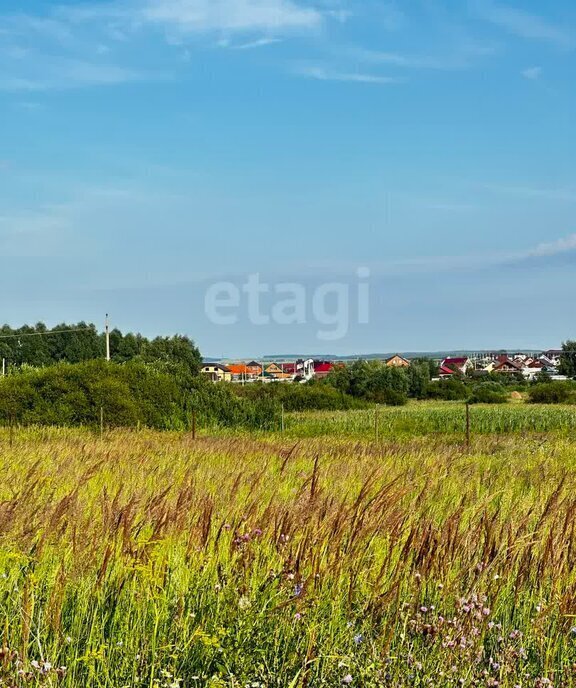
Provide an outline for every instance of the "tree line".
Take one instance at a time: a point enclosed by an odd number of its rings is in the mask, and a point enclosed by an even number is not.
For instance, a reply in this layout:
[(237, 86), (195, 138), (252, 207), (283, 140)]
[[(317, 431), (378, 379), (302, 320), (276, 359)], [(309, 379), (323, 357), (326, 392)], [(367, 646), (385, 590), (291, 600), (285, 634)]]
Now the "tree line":
[[(105, 334), (97, 331), (96, 325), (82, 322), (72, 324), (61, 323), (49, 329), (44, 323), (13, 328), (7, 325), (0, 326), (0, 359), (4, 359), (9, 369), (27, 366), (41, 368), (63, 363), (75, 364), (105, 357), (106, 348)], [(110, 334), (111, 360), (116, 363), (124, 363), (130, 361), (139, 361), (143, 363), (159, 363), (182, 366), (192, 374), (198, 374), (202, 363), (201, 354), (192, 340), (186, 336), (179, 335), (150, 339), (138, 333), (123, 333), (118, 329), (112, 329)]]

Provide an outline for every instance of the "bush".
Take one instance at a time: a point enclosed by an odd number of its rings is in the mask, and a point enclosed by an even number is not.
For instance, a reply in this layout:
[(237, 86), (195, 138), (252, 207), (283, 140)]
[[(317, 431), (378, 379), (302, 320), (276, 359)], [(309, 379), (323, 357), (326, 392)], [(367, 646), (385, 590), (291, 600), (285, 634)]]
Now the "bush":
[(186, 397), (190, 399), (190, 410), (194, 410), (197, 414), (197, 418), (201, 426), (236, 427), (258, 430), (266, 430), (277, 429), (280, 423), (281, 407), (280, 402), (276, 399), (262, 396), (250, 398), (238, 395), (235, 391), (234, 385), (227, 383), (215, 384), (200, 376), (189, 383)]
[(469, 396), (469, 392), (466, 386), (462, 380), (455, 378), (448, 378), (431, 383), (428, 387), (427, 394), (429, 398), (449, 401), (466, 400)]
[(406, 405), (408, 401), (408, 397), (403, 393), (399, 391), (392, 389), (384, 389), (379, 395), (379, 401), (387, 405), (392, 406), (402, 406)]
[(37, 370), (25, 370), (4, 379), (0, 384), (0, 420), (27, 424), (50, 425), (97, 425), (100, 421), (100, 409), (104, 411), (105, 423), (109, 426), (134, 426), (138, 424), (161, 429), (180, 428), (187, 424), (184, 413), (182, 390), (175, 379), (144, 364), (132, 362), (122, 365), (96, 360), (77, 364), (64, 363)]
[(503, 386), (497, 383), (487, 383), (478, 385), (474, 388), (473, 393), (469, 401), (472, 404), (484, 403), (485, 404), (500, 404), (507, 403), (508, 399), (508, 394)]
[(337, 410), (360, 409), (369, 406), (366, 402), (339, 391), (329, 384), (319, 383), (294, 384), (286, 383), (274, 383), (262, 384), (257, 382), (246, 385), (230, 385), (238, 396), (255, 401), (262, 400), (283, 405), (286, 411)]
[(194, 376), (186, 366), (175, 366), (172, 362), (155, 364), (132, 361), (124, 364), (90, 361), (85, 363), (73, 364), (62, 363), (48, 368), (23, 370), (0, 381), (0, 421), (28, 425), (97, 426), (100, 422), (100, 410), (103, 409), (105, 424), (112, 427), (133, 427), (137, 425), (160, 429), (189, 429), (193, 410), (199, 426), (241, 427), (251, 429), (273, 429), (279, 426), (281, 409), (279, 400), (268, 398), (242, 398), (232, 390), (232, 385), (215, 384), (200, 376)]
[(531, 388), (529, 392), (529, 399), (530, 403), (552, 404), (573, 403), (576, 399), (576, 392), (574, 384), (570, 382), (556, 381), (538, 384)]

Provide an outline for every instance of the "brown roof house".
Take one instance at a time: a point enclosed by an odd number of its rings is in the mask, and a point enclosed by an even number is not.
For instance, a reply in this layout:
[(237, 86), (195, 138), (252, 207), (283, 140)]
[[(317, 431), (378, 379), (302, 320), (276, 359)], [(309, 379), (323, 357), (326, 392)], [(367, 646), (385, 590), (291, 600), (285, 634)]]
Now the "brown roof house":
[(411, 366), (410, 361), (401, 356), (398, 354), (393, 356), (386, 361), (386, 365), (389, 367), (395, 367), (406, 368)]

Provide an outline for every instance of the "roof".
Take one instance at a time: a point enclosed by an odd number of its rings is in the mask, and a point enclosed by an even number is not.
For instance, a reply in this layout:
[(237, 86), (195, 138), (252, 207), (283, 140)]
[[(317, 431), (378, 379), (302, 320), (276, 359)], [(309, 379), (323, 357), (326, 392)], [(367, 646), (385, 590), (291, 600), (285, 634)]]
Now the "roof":
[(270, 371), (277, 372), (282, 372), (282, 371), (281, 367), (274, 363), (270, 363), (265, 369), (266, 372), (272, 372)]
[(447, 375), (454, 375), (455, 373), (455, 371), (454, 370), (443, 365), (443, 366), (440, 367), (440, 374)]
[(399, 359), (407, 363), (410, 363), (408, 359), (399, 354), (395, 354), (386, 360), (386, 363), (388, 363), (393, 360), (395, 359)]
[(451, 357), (444, 359), (442, 366), (451, 365), (462, 365), (466, 364), (469, 360), (469, 358), (467, 357)]
[(325, 373), (329, 372), (333, 369), (334, 365), (331, 363), (320, 363), (316, 365), (315, 364), (314, 369), (315, 373)]
[(231, 372), (230, 368), (222, 364), (212, 362), (202, 363), (202, 369), (210, 367), (211, 368), (215, 368), (224, 372)]
[(253, 374), (254, 370), (245, 364), (230, 364), (228, 367), (231, 373), (235, 375), (249, 374)]
[(502, 361), (496, 366), (494, 370), (497, 371), (507, 366), (508, 366), (512, 367), (519, 371), (521, 371), (523, 367), (522, 365), (516, 362), (509, 359), (507, 359)]

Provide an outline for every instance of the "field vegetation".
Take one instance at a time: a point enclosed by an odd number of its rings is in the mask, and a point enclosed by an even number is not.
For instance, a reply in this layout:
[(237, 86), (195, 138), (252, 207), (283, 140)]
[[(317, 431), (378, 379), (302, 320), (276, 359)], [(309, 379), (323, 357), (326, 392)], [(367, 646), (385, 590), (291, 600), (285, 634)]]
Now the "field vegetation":
[(188, 433), (108, 429), (102, 437), (89, 429), (17, 428), (0, 430), (0, 686), (129, 687), (249, 686), (295, 688), (309, 686), (574, 686), (576, 682), (576, 455), (568, 422), (574, 412), (569, 407), (477, 406), (471, 411), (483, 429), (466, 449), (462, 433), (462, 404), (429, 404), (381, 409), (379, 442), (372, 437), (374, 410), (287, 415), (285, 433), (252, 434), (202, 431), (195, 442)]

